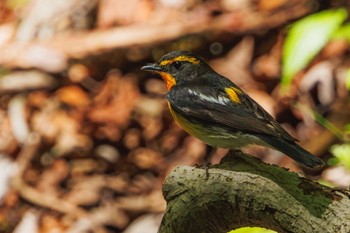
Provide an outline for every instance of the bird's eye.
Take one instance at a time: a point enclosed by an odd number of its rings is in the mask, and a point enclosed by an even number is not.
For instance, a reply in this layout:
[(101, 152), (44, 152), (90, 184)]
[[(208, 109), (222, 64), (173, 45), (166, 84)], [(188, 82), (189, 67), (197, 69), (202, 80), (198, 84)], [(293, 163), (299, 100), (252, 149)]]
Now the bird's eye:
[(176, 69), (180, 69), (180, 68), (182, 65), (182, 63), (178, 61), (176, 61), (172, 63), (172, 66)]

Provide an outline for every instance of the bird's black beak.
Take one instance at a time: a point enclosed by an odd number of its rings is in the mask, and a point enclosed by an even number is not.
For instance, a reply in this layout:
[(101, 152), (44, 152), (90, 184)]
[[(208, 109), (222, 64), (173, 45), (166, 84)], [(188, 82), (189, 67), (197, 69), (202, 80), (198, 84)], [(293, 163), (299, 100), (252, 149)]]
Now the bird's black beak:
[(141, 70), (153, 72), (159, 72), (163, 70), (157, 63), (153, 63), (155, 64), (149, 64), (145, 66), (141, 67)]

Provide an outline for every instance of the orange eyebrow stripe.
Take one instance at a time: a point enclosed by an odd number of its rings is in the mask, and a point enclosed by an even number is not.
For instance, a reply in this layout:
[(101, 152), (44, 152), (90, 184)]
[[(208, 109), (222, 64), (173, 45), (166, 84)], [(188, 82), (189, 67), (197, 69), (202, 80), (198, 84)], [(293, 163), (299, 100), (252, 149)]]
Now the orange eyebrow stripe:
[(183, 56), (179, 56), (175, 58), (167, 60), (165, 60), (161, 62), (160, 63), (161, 66), (165, 66), (172, 63), (176, 61), (184, 61), (189, 62), (193, 64), (199, 64), (200, 62), (199, 60), (193, 57), (186, 56), (182, 55)]
[(238, 89), (234, 87), (228, 87), (230, 88), (225, 88), (225, 92), (229, 95), (229, 99), (230, 98), (232, 102), (237, 103), (241, 103), (241, 101), (239, 97), (239, 96), (242, 92)]

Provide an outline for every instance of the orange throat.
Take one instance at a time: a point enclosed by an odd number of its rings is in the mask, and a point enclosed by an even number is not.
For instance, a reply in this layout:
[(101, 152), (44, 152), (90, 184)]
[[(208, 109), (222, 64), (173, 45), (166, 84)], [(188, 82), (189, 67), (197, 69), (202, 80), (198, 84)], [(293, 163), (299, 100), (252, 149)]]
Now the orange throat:
[(173, 76), (167, 73), (163, 72), (159, 72), (159, 73), (165, 82), (166, 84), (167, 91), (169, 91), (173, 85), (174, 86), (176, 83), (176, 82)]

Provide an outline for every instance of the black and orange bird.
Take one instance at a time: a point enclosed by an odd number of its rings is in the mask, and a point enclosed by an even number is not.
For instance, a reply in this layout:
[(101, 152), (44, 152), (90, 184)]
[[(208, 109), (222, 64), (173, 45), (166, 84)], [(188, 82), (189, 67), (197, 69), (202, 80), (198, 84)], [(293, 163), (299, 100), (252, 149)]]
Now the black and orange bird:
[(267, 112), (255, 101), (240, 88), (227, 78), (217, 73), (199, 56), (194, 53), (187, 51), (174, 51), (165, 55), (156, 63), (143, 66), (141, 69), (159, 74), (166, 83), (168, 105), (172, 115), (182, 128), (190, 134), (212, 147), (211, 153), (207, 155), (205, 166), (207, 166), (212, 156), (217, 148), (225, 148), (236, 149), (253, 144), (273, 148), (287, 155), (300, 164), (309, 168), (314, 168), (323, 166), (324, 162), (307, 151), (297, 144), (297, 140), (293, 137)]

